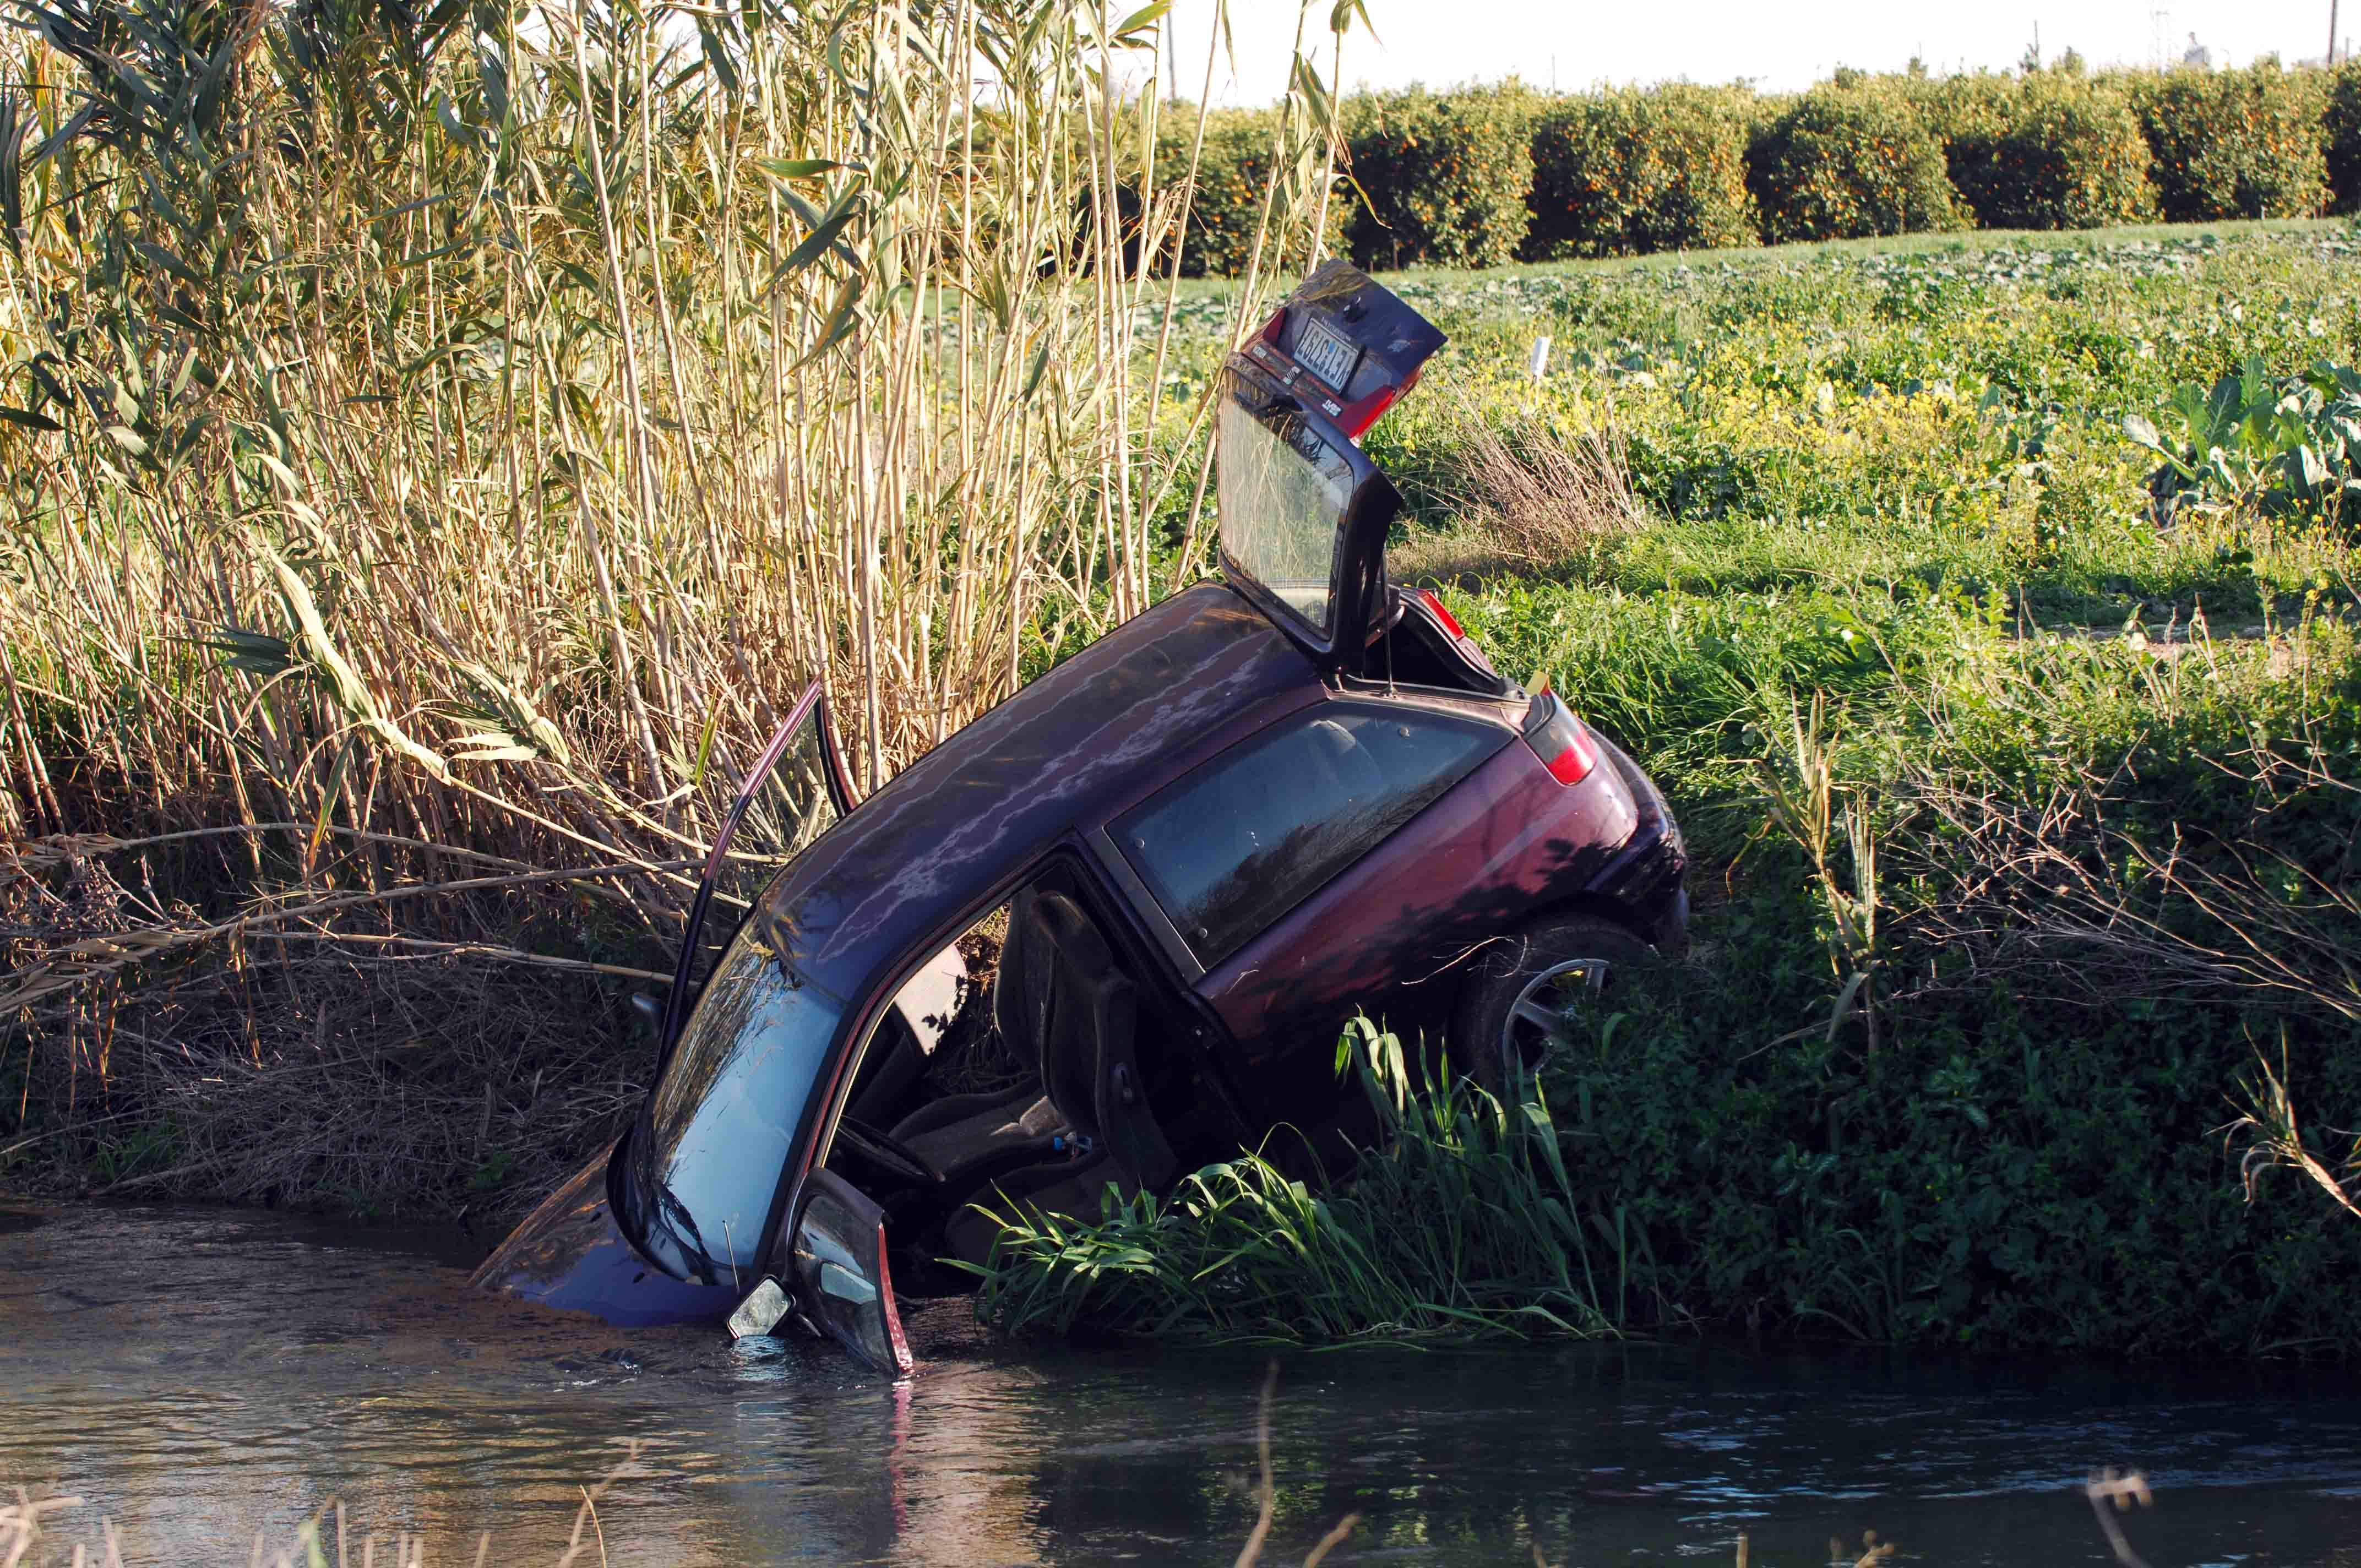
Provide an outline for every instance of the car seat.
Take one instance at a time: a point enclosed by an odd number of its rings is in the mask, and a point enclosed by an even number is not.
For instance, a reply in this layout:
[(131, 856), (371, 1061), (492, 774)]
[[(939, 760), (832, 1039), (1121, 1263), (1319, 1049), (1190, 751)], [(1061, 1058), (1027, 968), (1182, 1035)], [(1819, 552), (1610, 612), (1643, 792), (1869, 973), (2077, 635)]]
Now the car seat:
[(998, 1227), (968, 1210), (971, 1203), (1093, 1216), (1109, 1182), (1125, 1190), (1163, 1186), (1176, 1174), (1177, 1162), (1149, 1108), (1137, 1056), (1137, 993), (1099, 927), (1079, 903), (1065, 894), (1027, 888), (1014, 898), (994, 995), (994, 1018), (1014, 1055), (1038, 1063), (1038, 1081), (1000, 1095), (962, 1097), (922, 1107), (895, 1127), (891, 1135), (939, 1173), (939, 1198), (928, 1207), (943, 1215), (946, 1244), (953, 1255), (982, 1262)]

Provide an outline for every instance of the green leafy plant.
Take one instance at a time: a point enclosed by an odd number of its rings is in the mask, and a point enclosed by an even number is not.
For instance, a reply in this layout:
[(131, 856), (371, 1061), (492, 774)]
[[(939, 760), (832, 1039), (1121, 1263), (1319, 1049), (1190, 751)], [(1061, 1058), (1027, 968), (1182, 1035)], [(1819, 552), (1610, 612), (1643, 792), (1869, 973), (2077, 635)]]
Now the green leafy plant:
[[(1829, 928), (1828, 950), (1840, 989), (1826, 1023), (1825, 1036), (1832, 1041), (1850, 1016), (1862, 1020), (1868, 1051), (1874, 1055), (1879, 1046), (1877, 839), (1866, 800), (1838, 786), (1823, 695), (1816, 691), (1806, 712), (1774, 697), (1784, 722), (1773, 719), (1774, 747), (1760, 764), (1768, 823), (1789, 839), (1806, 855), (1814, 889), (1827, 910)], [(1832, 850), (1840, 844), (1850, 861), (1841, 873)]]
[(2299, 377), (2275, 377), (2259, 358), (2252, 358), (2238, 371), (2223, 376), (2210, 386), (2188, 381), (2176, 388), (2155, 419), (2128, 415), (2123, 428), (2133, 442), (2163, 460), (2149, 480), (2149, 491), (2166, 516), (2189, 504), (2225, 507), (2254, 505), (2268, 515), (2341, 519), (2350, 504), (2361, 514), (2361, 370), (2323, 362)]
[(1591, 1336), (1610, 1332), (1610, 1299), (1592, 1266), (1592, 1247), (1618, 1237), (1574, 1202), (1547, 1102), (1529, 1080), (1503, 1102), (1472, 1083), (1412, 1063), (1416, 1052), (1362, 1020), (1339, 1040), (1338, 1070), (1356, 1078), (1375, 1113), (1378, 1139), (1359, 1155), (1348, 1181), (1334, 1186), (1299, 1177), (1259, 1151), (1187, 1175), (1170, 1196), (1108, 1194), (1100, 1222), (1078, 1224), (1017, 1209), (982, 1208), (1003, 1227), (983, 1276), (978, 1314), (1004, 1330), (1301, 1343), (1552, 1334)]

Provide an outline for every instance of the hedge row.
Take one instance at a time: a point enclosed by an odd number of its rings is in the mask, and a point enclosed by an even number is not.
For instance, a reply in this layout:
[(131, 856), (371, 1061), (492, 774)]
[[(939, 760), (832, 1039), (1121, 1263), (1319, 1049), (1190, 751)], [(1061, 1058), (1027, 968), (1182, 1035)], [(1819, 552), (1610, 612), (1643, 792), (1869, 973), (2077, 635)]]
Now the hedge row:
[[(1357, 194), (1340, 180), (1332, 241), (1365, 267), (1462, 266), (1971, 227), (2071, 229), (2147, 220), (2194, 221), (2361, 211), (2361, 65), (2286, 70), (2268, 60), (2238, 71), (2055, 71), (1938, 78), (1845, 72), (1800, 94), (1779, 96), (1681, 83), (1561, 96), (1511, 83), (1435, 93), (1422, 89), (1358, 95), (1345, 104), (1345, 128)], [(1272, 115), (1224, 113), (1210, 126), (1183, 269), (1221, 275), (1243, 269), (1270, 155)]]

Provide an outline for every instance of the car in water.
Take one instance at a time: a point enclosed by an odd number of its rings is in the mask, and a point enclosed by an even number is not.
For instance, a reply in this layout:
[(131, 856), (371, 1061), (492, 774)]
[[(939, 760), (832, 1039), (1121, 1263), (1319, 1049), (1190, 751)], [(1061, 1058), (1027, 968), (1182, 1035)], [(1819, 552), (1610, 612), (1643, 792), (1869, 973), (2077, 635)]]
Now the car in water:
[(529, 1216), (477, 1273), (483, 1287), (624, 1324), (705, 1319), (766, 1332), (783, 1317), (831, 1338), (885, 1373), (911, 1369), (895, 1296), (972, 1288), (997, 1233), (994, 1212), (1099, 1216), (1104, 1191), (1164, 1191), (1186, 1171), (1294, 1128), (1312, 1160), (1353, 1146), (1358, 1102), (1335, 1072), (1336, 1040), (1356, 1013), (1446, 1049), (1456, 1067), (1491, 1083), (1570, 1030), (1616, 970), (1682, 942), (1687, 916), (1682, 839), (1662, 795), (1630, 758), (1554, 693), (1506, 680), (1433, 594), (1389, 582), (1384, 550), (1401, 499), (1358, 443), (1445, 339), (1400, 299), (1345, 263), (1317, 269), (1222, 369), (1214, 420), (1220, 576), (1166, 598), (1028, 683), (856, 805), (820, 691), (807, 690), (752, 770), (714, 845), (657, 1026), (658, 1072), (627, 1134)]

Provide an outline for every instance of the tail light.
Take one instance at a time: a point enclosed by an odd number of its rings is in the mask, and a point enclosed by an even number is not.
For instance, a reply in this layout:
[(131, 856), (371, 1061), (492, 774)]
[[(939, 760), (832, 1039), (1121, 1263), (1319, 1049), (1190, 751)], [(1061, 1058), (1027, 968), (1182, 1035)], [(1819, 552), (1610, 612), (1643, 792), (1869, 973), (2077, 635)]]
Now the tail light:
[(1438, 596), (1431, 590), (1421, 590), (1421, 598), (1454, 640), (1465, 639), (1466, 634), (1462, 626), (1449, 611)]
[(1344, 406), (1335, 416), (1338, 425), (1348, 438), (1357, 444), (1361, 437), (1395, 401), (1402, 389), (1393, 385), (1384, 385), (1362, 398)]
[(1545, 690), (1533, 699), (1524, 739), (1554, 777), (1564, 785), (1573, 785), (1587, 778), (1598, 764), (1598, 751), (1585, 726), (1555, 695)]

